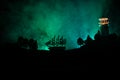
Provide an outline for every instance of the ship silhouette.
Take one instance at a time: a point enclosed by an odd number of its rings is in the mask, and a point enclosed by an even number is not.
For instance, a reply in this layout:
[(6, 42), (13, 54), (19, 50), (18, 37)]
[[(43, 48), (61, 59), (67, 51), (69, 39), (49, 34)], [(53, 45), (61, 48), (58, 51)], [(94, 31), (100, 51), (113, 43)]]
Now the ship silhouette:
[(66, 40), (63, 36), (59, 36), (59, 34), (57, 37), (55, 36), (50, 40), (47, 42), (46, 43), (46, 44), (49, 48), (50, 51), (61, 51), (65, 50)]

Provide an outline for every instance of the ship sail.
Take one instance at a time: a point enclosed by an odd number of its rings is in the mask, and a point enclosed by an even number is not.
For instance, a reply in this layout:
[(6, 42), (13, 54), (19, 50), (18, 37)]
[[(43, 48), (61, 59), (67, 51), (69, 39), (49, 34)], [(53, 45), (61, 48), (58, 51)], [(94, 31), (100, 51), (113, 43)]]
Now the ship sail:
[(65, 40), (63, 36), (60, 37), (59, 34), (57, 37), (55, 36), (50, 40), (47, 42), (46, 43), (47, 46), (50, 47), (61, 47), (65, 46), (66, 42), (66, 38)]

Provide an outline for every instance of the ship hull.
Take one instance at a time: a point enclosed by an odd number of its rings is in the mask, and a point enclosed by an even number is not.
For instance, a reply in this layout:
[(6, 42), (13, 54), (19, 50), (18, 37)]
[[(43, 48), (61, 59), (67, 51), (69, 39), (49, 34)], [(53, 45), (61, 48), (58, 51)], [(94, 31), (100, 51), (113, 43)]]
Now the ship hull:
[(58, 51), (56, 52), (60, 51), (64, 51), (65, 49), (65, 47), (50, 47), (49, 50), (52, 51)]

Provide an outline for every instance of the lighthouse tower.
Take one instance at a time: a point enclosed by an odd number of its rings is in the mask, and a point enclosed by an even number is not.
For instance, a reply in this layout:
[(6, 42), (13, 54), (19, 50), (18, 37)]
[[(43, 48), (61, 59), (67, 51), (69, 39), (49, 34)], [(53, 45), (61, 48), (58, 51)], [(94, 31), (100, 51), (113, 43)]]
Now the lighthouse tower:
[(99, 18), (99, 25), (100, 29), (99, 27), (100, 35), (103, 36), (108, 36), (109, 34), (109, 25), (108, 27), (109, 23), (108, 18)]

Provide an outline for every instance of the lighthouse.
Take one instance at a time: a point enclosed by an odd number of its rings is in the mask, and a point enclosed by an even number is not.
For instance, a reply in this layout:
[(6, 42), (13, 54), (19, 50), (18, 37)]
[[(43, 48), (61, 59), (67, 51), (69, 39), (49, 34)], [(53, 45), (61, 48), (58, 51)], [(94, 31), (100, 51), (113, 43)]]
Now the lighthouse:
[(109, 23), (108, 18), (99, 18), (99, 25), (100, 29), (99, 27), (100, 35), (103, 36), (108, 36), (109, 34), (109, 25), (108, 27)]

